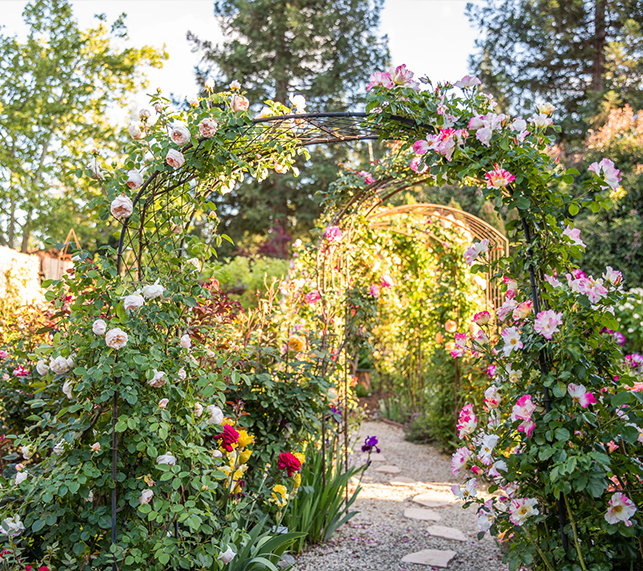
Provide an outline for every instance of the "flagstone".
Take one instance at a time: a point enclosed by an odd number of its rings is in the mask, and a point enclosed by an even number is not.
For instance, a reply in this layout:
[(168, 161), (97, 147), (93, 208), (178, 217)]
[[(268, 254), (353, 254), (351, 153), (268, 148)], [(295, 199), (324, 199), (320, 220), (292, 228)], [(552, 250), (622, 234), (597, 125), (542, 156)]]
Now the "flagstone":
[(427, 521), (440, 521), (441, 517), (439, 513), (431, 510), (420, 508), (406, 508), (403, 515), (407, 518), (412, 519)]
[(421, 551), (409, 554), (403, 557), (401, 561), (404, 563), (415, 563), (420, 565), (424, 565), (444, 568), (448, 567), (449, 563), (457, 554), (455, 551), (447, 550), (426, 549)]
[(390, 465), (385, 465), (374, 469), (377, 472), (389, 474), (397, 474), (401, 472), (401, 470), (399, 467)]
[(438, 537), (450, 540), (463, 541), (467, 541), (467, 537), (459, 529), (450, 527), (433, 525), (428, 527), (427, 530), (431, 536)]
[(417, 483), (416, 481), (410, 478), (402, 476), (399, 476), (394, 478), (389, 481), (389, 484), (396, 486), (401, 486), (412, 485)]
[(444, 493), (436, 492), (430, 491), (432, 492), (427, 492), (414, 497), (413, 501), (427, 507), (433, 508), (446, 506), (455, 503), (455, 498)]

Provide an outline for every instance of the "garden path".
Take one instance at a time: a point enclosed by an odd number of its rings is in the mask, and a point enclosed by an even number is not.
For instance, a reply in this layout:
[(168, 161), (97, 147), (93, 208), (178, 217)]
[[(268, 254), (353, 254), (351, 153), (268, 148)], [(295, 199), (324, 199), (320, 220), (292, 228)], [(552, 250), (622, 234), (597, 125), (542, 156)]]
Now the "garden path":
[[(360, 513), (342, 527), (331, 540), (322, 545), (311, 548), (297, 558), (296, 569), (300, 571), (426, 571), (446, 568), (451, 571), (500, 571), (506, 568), (502, 565), (500, 551), (492, 538), (487, 535), (478, 542), (475, 509), (464, 510), (454, 499), (450, 489), (456, 481), (450, 470), (450, 457), (431, 446), (414, 444), (406, 441), (402, 429), (381, 422), (372, 421), (363, 423), (356, 449), (360, 446), (366, 436), (378, 436), (382, 458), (376, 459), (367, 470), (362, 481), (363, 488), (353, 507)], [(439, 567), (402, 561), (404, 557), (424, 550), (439, 550), (444, 558), (453, 557), (450, 562)], [(415, 496), (428, 494), (430, 509), (412, 500)], [(440, 516), (438, 521), (419, 520), (405, 517), (405, 511), (407, 516), (420, 514), (425, 517)], [(435, 535), (456, 534), (461, 531), (460, 539), (446, 539)], [(396, 466), (400, 472), (386, 470), (382, 471), (382, 466)], [(430, 502), (435, 500), (442, 505), (438, 507)], [(410, 509), (426, 510), (419, 513)], [(354, 459), (361, 459), (361, 452)]]

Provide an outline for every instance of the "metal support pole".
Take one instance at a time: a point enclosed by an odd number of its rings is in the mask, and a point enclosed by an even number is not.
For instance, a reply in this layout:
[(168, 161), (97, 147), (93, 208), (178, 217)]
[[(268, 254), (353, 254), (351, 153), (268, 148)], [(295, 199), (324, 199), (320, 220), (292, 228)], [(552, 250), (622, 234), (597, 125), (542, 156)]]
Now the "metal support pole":
[[(537, 315), (540, 311), (540, 305), (533, 263), (531, 251), (528, 254), (530, 261), (529, 266), (529, 270), (531, 293), (534, 313)], [(558, 517), (560, 530), (561, 540), (565, 554), (569, 549), (567, 536), (564, 531), (564, 527), (566, 519), (564, 507), (560, 497), (557, 499)], [(544, 348), (539, 351), (539, 360), (541, 373), (544, 377), (549, 373), (545, 349)], [(527, 244), (531, 246), (532, 240), (531, 232), (527, 220), (521, 216), (521, 220)], [(551, 400), (548, 387), (544, 387), (544, 395), (545, 409), (548, 414), (551, 410)]]
[[(116, 530), (117, 524), (116, 520), (117, 502), (117, 492), (116, 488), (117, 482), (117, 448), (118, 444), (117, 439), (116, 426), (118, 415), (118, 394), (115, 390), (113, 397), (112, 424), (112, 474), (113, 486), (111, 500), (111, 514), (112, 518), (111, 541), (111, 545), (112, 547), (116, 545)], [(113, 560), (112, 571), (117, 571), (116, 553), (113, 553)]]

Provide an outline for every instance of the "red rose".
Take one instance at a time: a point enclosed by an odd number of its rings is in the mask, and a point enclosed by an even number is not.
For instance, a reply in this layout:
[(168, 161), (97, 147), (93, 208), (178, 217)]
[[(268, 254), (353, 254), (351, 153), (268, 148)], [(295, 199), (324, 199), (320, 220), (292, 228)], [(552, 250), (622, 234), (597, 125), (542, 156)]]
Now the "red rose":
[(294, 473), (301, 469), (301, 463), (293, 454), (289, 453), (280, 453), (278, 461), (278, 468), (281, 470), (286, 469), (289, 477), (292, 477)]
[(228, 452), (234, 451), (232, 445), (238, 441), (239, 437), (239, 432), (235, 430), (232, 426), (226, 424), (222, 433), (219, 434), (214, 437), (216, 441), (217, 440), (221, 439), (220, 446)]

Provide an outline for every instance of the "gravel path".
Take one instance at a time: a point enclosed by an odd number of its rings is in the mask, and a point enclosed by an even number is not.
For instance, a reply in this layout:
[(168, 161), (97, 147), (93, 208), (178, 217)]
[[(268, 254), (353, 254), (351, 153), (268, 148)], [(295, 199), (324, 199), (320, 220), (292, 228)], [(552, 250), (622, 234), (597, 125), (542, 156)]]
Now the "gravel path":
[[(495, 543), (488, 535), (478, 542), (475, 509), (464, 510), (458, 502), (441, 507), (429, 508), (441, 516), (438, 522), (412, 520), (403, 516), (406, 508), (424, 508), (411, 500), (414, 496), (428, 492), (439, 492), (452, 499), (450, 488), (455, 481), (450, 469), (450, 458), (430, 446), (418, 445), (405, 441), (403, 430), (381, 422), (365, 422), (361, 428), (359, 446), (366, 436), (377, 435), (384, 462), (373, 462), (366, 472), (362, 482), (363, 488), (353, 508), (360, 512), (349, 523), (343, 526), (329, 542), (312, 548), (298, 557), (296, 567), (300, 571), (422, 571), (445, 568), (400, 561), (405, 555), (428, 549), (453, 551), (457, 553), (446, 568), (451, 571), (501, 571), (507, 568), (502, 565), (500, 552)], [(457, 528), (465, 535), (466, 541), (447, 540), (429, 535), (426, 528), (436, 525)], [(375, 471), (384, 465), (397, 467), (401, 470), (399, 474), (391, 475)], [(404, 485), (393, 485), (389, 482), (399, 477), (413, 479), (417, 483)]]

